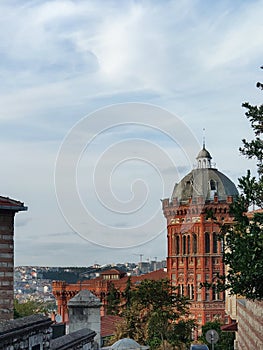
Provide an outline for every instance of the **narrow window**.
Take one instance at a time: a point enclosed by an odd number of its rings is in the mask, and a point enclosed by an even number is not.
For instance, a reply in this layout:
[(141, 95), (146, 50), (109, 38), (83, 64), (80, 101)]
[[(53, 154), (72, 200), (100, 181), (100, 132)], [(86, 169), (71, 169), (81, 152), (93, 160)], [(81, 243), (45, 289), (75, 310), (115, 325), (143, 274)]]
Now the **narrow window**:
[(188, 234), (187, 239), (187, 254), (190, 254), (190, 237)]
[(205, 253), (210, 253), (210, 237), (209, 233), (206, 232), (205, 235)]
[(186, 236), (183, 236), (183, 254), (186, 254)]
[(193, 234), (193, 253), (196, 254), (197, 252), (197, 235), (195, 234)]
[(213, 253), (217, 253), (218, 245), (218, 238), (216, 233), (214, 231), (213, 236)]
[(179, 255), (180, 253), (180, 239), (178, 235), (176, 237), (176, 254)]
[(216, 191), (216, 182), (215, 181), (211, 179), (210, 182), (210, 190), (215, 191)]

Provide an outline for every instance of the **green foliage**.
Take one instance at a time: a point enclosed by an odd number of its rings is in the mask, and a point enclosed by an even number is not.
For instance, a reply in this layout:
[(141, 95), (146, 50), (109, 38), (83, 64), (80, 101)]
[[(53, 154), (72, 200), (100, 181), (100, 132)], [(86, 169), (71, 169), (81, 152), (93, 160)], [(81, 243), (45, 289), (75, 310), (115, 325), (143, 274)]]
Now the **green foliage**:
[(129, 276), (127, 281), (125, 290), (123, 294), (123, 297), (125, 301), (125, 306), (128, 307), (131, 305), (132, 289), (131, 277)]
[(206, 341), (206, 332), (211, 329), (216, 330), (219, 336), (219, 338), (218, 342), (214, 345), (214, 349), (217, 350), (234, 350), (234, 342), (235, 336), (234, 332), (225, 332), (221, 330), (221, 326), (220, 322), (216, 321), (212, 322), (208, 322), (203, 326), (202, 327), (202, 336), (198, 339), (203, 343), (204, 343), (208, 345), (210, 344)]
[(252, 177), (250, 169), (247, 173), (239, 179), (239, 188), (241, 192), (229, 210), (233, 216), (234, 220), (234, 224), (223, 224), (221, 227), (221, 237), (225, 239), (224, 262), (230, 268), (224, 276), (217, 276), (218, 280), (214, 283), (219, 290), (228, 290), (230, 294), (238, 294), (252, 300), (263, 300), (263, 286), (262, 282), (263, 278), (263, 211), (256, 211), (249, 213), (252, 209), (263, 209), (263, 167), (262, 163), (263, 155), (263, 142), (262, 138), (263, 126), (263, 105), (259, 106), (252, 106), (248, 103), (242, 104), (247, 110), (246, 115), (254, 132), (254, 139), (250, 141), (242, 140), (244, 146), (240, 148), (240, 152), (248, 158), (256, 160), (257, 168), (257, 175)]
[(23, 303), (19, 303), (17, 299), (14, 299), (14, 318), (19, 318), (32, 315), (35, 314), (46, 314), (48, 311), (48, 305), (42, 302), (28, 300)]
[(109, 290), (107, 295), (106, 297), (107, 305), (106, 303), (107, 313), (109, 315), (116, 315), (119, 313), (120, 295), (119, 291), (115, 288), (114, 284), (111, 282), (109, 286)]
[(58, 271), (42, 271), (42, 278), (44, 279), (55, 280), (59, 280), (64, 281), (68, 283), (75, 283), (81, 279), (80, 273), (85, 272), (85, 268), (77, 268), (69, 270), (69, 268), (59, 268)]
[(126, 305), (123, 311), (124, 321), (118, 330), (118, 337), (130, 337), (142, 344), (149, 345), (151, 349), (155, 349), (161, 346), (164, 347), (168, 344), (173, 347), (190, 341), (192, 328), (195, 326), (193, 320), (187, 320), (189, 303), (187, 299), (179, 296), (175, 288), (173, 288), (168, 280), (144, 280), (132, 290), (130, 292), (131, 297), (129, 306)]

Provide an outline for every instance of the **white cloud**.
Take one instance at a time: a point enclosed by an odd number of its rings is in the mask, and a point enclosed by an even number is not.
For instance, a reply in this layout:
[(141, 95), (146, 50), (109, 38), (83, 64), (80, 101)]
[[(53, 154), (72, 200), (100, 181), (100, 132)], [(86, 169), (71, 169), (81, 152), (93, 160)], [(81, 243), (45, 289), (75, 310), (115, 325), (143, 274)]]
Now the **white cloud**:
[[(53, 232), (67, 232), (68, 228), (58, 210), (53, 187), (53, 175), (55, 159), (60, 144), (67, 131), (83, 116), (105, 105), (133, 101), (160, 105), (183, 119), (200, 140), (203, 126), (207, 131), (207, 145), (218, 165), (237, 178), (246, 166), (246, 162), (237, 151), (243, 137), (252, 137), (240, 105), (245, 100), (259, 100), (263, 97), (253, 87), (254, 82), (261, 79), (258, 67), (262, 65), (263, 39), (261, 24), (263, 13), (263, 1), (209, 2), (193, 0), (160, 2), (156, 1), (44, 1), (38, 1), (1, 1), (0, 6), (0, 21), (2, 29), (0, 33), (0, 76), (1, 80), (0, 93), (1, 114), (0, 119), (0, 145), (3, 168), (1, 175), (3, 193), (24, 201), (29, 207), (28, 213), (18, 214), (25, 225), (17, 228), (24, 238), (37, 232), (41, 236)], [(122, 199), (128, 197), (128, 191), (121, 196), (121, 191), (128, 188), (127, 183), (130, 179), (128, 166), (122, 176), (117, 177), (113, 185)], [(17, 263), (31, 261), (26, 246), (22, 247), (22, 241), (18, 239)], [(120, 133), (112, 131), (108, 133), (107, 145), (115, 144), (119, 136), (123, 139), (129, 136), (129, 131)], [(41, 239), (33, 244), (43, 252), (33, 260), (45, 265), (45, 252)], [(89, 130), (90, 135), (99, 130), (103, 122), (97, 117)], [(144, 247), (158, 250), (161, 243), (166, 244), (164, 238)], [(136, 133), (139, 138), (154, 141), (155, 135)], [(172, 154), (176, 154), (169, 143), (158, 142)], [(94, 143), (94, 159), (104, 146)], [(175, 128), (174, 124), (163, 119), (163, 128)], [(123, 219), (113, 217), (111, 222), (127, 224)], [(53, 238), (49, 237), (48, 251), (51, 255)], [(169, 170), (169, 183), (173, 181), (173, 175)], [(180, 167), (186, 166), (181, 158)], [(114, 158), (109, 156), (109, 165)], [(90, 245), (89, 254), (93, 255)], [(168, 165), (162, 169), (171, 169)], [(100, 234), (107, 235), (107, 230)], [(54, 256), (52, 262), (57, 263)]]

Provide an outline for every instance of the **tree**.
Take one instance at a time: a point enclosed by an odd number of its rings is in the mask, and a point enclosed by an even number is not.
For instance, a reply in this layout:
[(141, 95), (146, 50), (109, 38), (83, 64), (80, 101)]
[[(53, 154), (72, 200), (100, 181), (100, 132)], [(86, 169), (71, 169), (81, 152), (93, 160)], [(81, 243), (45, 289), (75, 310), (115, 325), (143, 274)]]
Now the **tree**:
[(234, 225), (223, 225), (221, 231), (225, 238), (226, 245), (225, 248), (224, 261), (229, 267), (227, 274), (221, 277), (223, 288), (229, 290), (230, 294), (239, 294), (253, 300), (263, 300), (263, 286), (262, 282), (263, 278), (263, 211), (258, 210), (250, 212), (251, 208), (263, 209), (263, 142), (262, 138), (263, 128), (263, 105), (257, 106), (253, 106), (246, 102), (242, 106), (247, 109), (245, 114), (251, 124), (251, 127), (254, 133), (254, 139), (250, 141), (242, 139), (243, 147), (240, 147), (240, 152), (249, 159), (256, 159), (257, 173), (254, 177), (248, 169), (247, 174), (239, 179), (239, 187), (242, 193), (233, 204), (231, 210), (234, 217)]
[(119, 325), (115, 339), (119, 337), (130, 337), (142, 344), (148, 344), (152, 348), (163, 347), (167, 344), (174, 346), (190, 341), (192, 330), (194, 326), (193, 320), (186, 320), (189, 313), (189, 301), (184, 297), (179, 296), (176, 289), (172, 286), (168, 280), (143, 280), (136, 288), (131, 291), (131, 296), (130, 305), (123, 310), (123, 323)]
[(45, 303), (31, 300), (28, 300), (22, 303), (19, 303), (17, 299), (14, 299), (14, 318), (18, 318), (28, 316), (35, 314), (44, 314), (48, 312), (47, 305)]
[(131, 303), (132, 289), (131, 276), (129, 276), (127, 280), (126, 286), (124, 291), (123, 293), (123, 297), (125, 301), (125, 306), (128, 307), (129, 307)]
[(110, 315), (117, 315), (119, 311), (120, 298), (120, 294), (118, 290), (117, 290), (112, 282), (110, 282), (109, 286), (109, 290), (107, 295), (106, 298), (107, 305), (106, 303), (107, 314)]
[(203, 326), (202, 327), (202, 334), (200, 338), (199, 336), (199, 340), (203, 343), (209, 344), (206, 340), (206, 332), (211, 329), (216, 330), (219, 336), (219, 338), (218, 342), (214, 345), (214, 349), (217, 350), (232, 350), (234, 349), (234, 345), (235, 333), (233, 332), (225, 332), (221, 330), (221, 325), (219, 321), (216, 321), (212, 322), (208, 322)]

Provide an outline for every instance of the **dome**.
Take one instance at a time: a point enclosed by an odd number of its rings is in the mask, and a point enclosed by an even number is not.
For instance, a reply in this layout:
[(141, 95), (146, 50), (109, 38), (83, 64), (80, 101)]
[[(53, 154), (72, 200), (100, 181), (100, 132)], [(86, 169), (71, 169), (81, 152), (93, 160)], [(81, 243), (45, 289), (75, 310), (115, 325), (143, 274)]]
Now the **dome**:
[(130, 338), (123, 338), (114, 343), (111, 347), (111, 349), (118, 350), (138, 349), (142, 348), (141, 347), (136, 341)]
[(205, 158), (212, 159), (211, 155), (210, 154), (205, 148), (204, 146), (203, 148), (199, 153), (196, 158), (197, 159), (201, 158)]
[(174, 189), (172, 195), (172, 200), (177, 198), (178, 201), (188, 201), (191, 197), (193, 201), (198, 197), (202, 196), (206, 200), (213, 200), (215, 195), (220, 200), (226, 200), (228, 196), (237, 196), (238, 192), (236, 187), (234, 183), (225, 175), (216, 169), (211, 167), (210, 161), (212, 158), (209, 152), (203, 147), (203, 148), (199, 153), (197, 157), (198, 167), (194, 169), (188, 174), (177, 184), (175, 184)]

